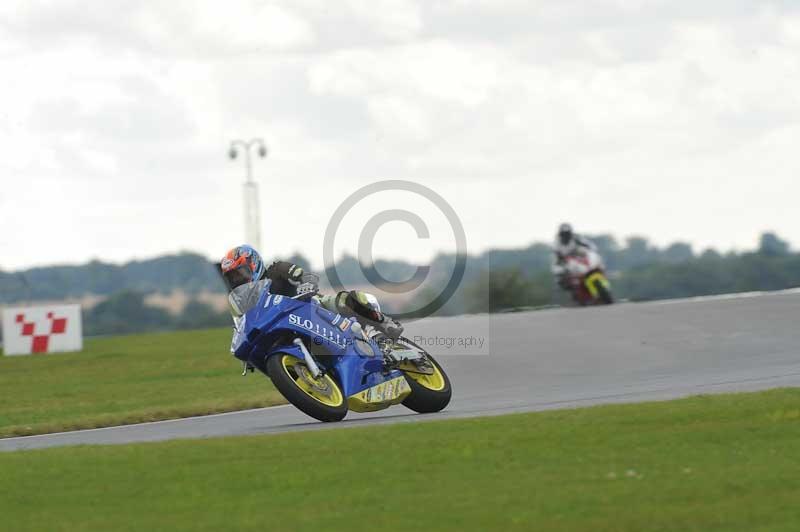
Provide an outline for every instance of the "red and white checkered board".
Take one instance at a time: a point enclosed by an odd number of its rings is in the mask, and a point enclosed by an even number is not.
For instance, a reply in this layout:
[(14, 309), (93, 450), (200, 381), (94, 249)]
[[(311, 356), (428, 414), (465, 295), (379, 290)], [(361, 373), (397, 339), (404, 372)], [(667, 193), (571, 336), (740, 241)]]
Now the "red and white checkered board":
[(54, 306), (8, 308), (3, 309), (3, 345), (5, 354), (11, 355), (38, 354), (82, 350), (82, 328), (80, 308), (78, 305), (58, 305)]

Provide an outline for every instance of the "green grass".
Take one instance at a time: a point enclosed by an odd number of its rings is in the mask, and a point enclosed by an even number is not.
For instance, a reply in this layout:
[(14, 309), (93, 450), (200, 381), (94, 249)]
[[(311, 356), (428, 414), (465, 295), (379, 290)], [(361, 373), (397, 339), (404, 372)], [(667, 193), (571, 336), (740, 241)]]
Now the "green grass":
[(797, 531), (800, 523), (800, 389), (787, 389), (755, 394), (704, 396), (669, 402), (610, 406), (498, 417), (221, 439), (0, 453), (0, 515), (8, 530), (87, 531), (169, 530), (174, 531), (338, 530), (489, 531), (499, 530), (576, 531)]
[(158, 420), (265, 406), (285, 402), (265, 376), (251, 373), (245, 378), (240, 376), (241, 366), (229, 353), (230, 329), (209, 330), (89, 339), (82, 353), (0, 358), (0, 437), (15, 436)]

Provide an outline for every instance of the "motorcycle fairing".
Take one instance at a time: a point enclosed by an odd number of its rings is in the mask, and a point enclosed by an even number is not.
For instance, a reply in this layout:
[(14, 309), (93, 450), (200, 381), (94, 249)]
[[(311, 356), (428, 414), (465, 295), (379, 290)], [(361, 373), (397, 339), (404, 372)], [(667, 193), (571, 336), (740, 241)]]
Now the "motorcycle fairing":
[(584, 284), (586, 288), (589, 292), (592, 298), (597, 299), (599, 295), (596, 284), (598, 282), (608, 286), (608, 282), (604, 274), (600, 271), (596, 271), (588, 275), (584, 280)]
[(383, 409), (389, 406), (401, 403), (411, 392), (411, 388), (402, 373), (400, 376), (381, 382), (362, 391), (356, 393), (348, 397), (348, 409), (358, 412), (369, 412)]
[[(383, 373), (383, 358), (377, 345), (373, 340), (359, 339), (369, 345), (373, 352), (364, 356), (356, 350), (354, 333), (351, 327), (341, 330), (342, 317), (317, 305), (270, 293), (264, 290), (257, 304), (246, 313), (244, 322), (243, 339), (234, 352), (234, 356), (260, 369), (265, 367), (266, 359), (280, 352), (302, 359), (304, 355), (299, 347), (285, 342), (286, 333), (290, 332), (305, 339), (306, 347), (314, 346), (313, 351), (323, 350), (330, 356), (318, 361), (337, 376), (345, 396), (353, 401), (355, 411), (369, 411), (381, 409), (402, 401), (411, 392), (406, 393), (407, 384), (402, 372), (395, 370)], [(391, 385), (380, 386), (391, 381)], [(403, 385), (397, 379), (403, 379)]]

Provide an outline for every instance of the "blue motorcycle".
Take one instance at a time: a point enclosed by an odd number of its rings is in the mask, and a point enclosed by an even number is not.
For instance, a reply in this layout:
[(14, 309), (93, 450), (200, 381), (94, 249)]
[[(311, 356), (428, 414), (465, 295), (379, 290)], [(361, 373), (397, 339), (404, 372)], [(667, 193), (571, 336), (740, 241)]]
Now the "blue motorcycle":
[(451, 386), (448, 376), (430, 354), (407, 338), (401, 337), (395, 340), (373, 330), (368, 334), (363, 325), (354, 319), (330, 311), (317, 304), (318, 276), (306, 273), (295, 297), (270, 294), (268, 281), (242, 288), (251, 294), (237, 294), (244, 315), (238, 319), (233, 344), (234, 356), (245, 363), (245, 371), (257, 369), (269, 377), (275, 386), (288, 401), (311, 417), (326, 422), (342, 420), (350, 409), (356, 412), (373, 412), (400, 403), (412, 410), (421, 413), (437, 412), (445, 408), (451, 399)]

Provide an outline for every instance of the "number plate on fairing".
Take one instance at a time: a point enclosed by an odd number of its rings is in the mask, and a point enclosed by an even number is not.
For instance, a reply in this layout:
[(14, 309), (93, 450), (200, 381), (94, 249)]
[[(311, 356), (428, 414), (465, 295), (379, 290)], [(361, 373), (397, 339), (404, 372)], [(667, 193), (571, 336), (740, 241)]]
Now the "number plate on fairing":
[(360, 392), (352, 395), (348, 399), (348, 407), (352, 410), (358, 412), (368, 412), (382, 409), (394, 404), (400, 403), (412, 392), (404, 376), (400, 376), (378, 384)]

